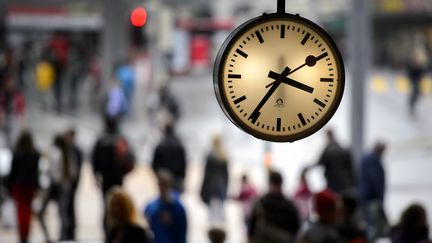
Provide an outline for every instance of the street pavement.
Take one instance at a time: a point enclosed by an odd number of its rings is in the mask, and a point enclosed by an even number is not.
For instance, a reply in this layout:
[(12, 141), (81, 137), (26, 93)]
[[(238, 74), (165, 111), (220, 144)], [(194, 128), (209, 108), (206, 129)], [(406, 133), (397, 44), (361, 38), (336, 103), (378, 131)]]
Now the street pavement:
[[(418, 105), (418, 109), (415, 117), (408, 117), (407, 103), (409, 88), (409, 84), (402, 74), (386, 71), (375, 71), (366, 85), (365, 139), (366, 149), (370, 149), (375, 141), (382, 140), (388, 143), (388, 150), (384, 158), (388, 184), (386, 208), (391, 223), (396, 222), (402, 210), (411, 202), (420, 202), (426, 207), (431, 221), (432, 215), (432, 177), (430, 173), (432, 166), (432, 117), (430, 111), (432, 107), (431, 80), (427, 78), (422, 86), (424, 94)], [(214, 95), (211, 75), (202, 73), (171, 79), (171, 90), (179, 100), (181, 115), (177, 129), (186, 146), (189, 164), (185, 193), (182, 197), (187, 209), (189, 222), (188, 243), (207, 243), (206, 232), (210, 226), (205, 205), (200, 200), (198, 194), (201, 185), (203, 164), (213, 133), (221, 133), (230, 157), (230, 194), (234, 195), (238, 188), (240, 176), (245, 172), (250, 176), (261, 192), (265, 192), (265, 168), (263, 163), (265, 142), (256, 139), (242, 132), (227, 119), (219, 107)], [(122, 130), (132, 142), (139, 159), (139, 166), (126, 178), (125, 187), (131, 194), (140, 213), (148, 201), (157, 195), (156, 183), (148, 165), (154, 148), (160, 137), (161, 123), (159, 117), (146, 112), (147, 103), (151, 100), (152, 92), (138, 85), (133, 115), (124, 122)], [(89, 99), (92, 95), (84, 84), (80, 97), (80, 110), (75, 114), (59, 115), (42, 111), (32, 94), (29, 115), (29, 126), (35, 134), (39, 148), (46, 148), (49, 144), (53, 134), (71, 126), (76, 127), (78, 134), (78, 141), (87, 156), (102, 129), (100, 118), (90, 105)], [(272, 153), (272, 166), (282, 171), (285, 177), (285, 190), (288, 195), (292, 194), (296, 187), (301, 169), (305, 166), (316, 162), (325, 143), (324, 129), (309, 137), (293, 143), (274, 143), (270, 145)], [(102, 200), (94, 180), (90, 166), (86, 164), (83, 169), (77, 197), (78, 231), (78, 239), (83, 242), (102, 242), (101, 224)], [(348, 77), (346, 90), (339, 109), (326, 128), (332, 128), (343, 145), (349, 146), (350, 136), (350, 95), (353, 91)], [(245, 231), (239, 204), (229, 200), (226, 206), (226, 228), (228, 235), (228, 243), (245, 243)], [(55, 205), (49, 205), (47, 216), (48, 223), (53, 236), (57, 235), (59, 224)], [(325, 187), (321, 169), (317, 169), (308, 176), (313, 190), (318, 191)], [(17, 242), (14, 230), (0, 229), (0, 242)], [(35, 220), (32, 225), (32, 242), (43, 242), (39, 225)]]

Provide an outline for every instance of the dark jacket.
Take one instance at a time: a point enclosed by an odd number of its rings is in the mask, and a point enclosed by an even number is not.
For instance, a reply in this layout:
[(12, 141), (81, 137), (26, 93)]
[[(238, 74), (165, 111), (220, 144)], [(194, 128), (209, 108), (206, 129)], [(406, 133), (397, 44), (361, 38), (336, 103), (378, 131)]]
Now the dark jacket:
[(148, 236), (147, 232), (141, 227), (137, 225), (132, 224), (128, 224), (122, 227), (115, 227), (111, 229), (108, 236), (105, 243), (150, 243), (151, 241)]
[(119, 135), (113, 134), (105, 134), (98, 140), (93, 150), (92, 157), (92, 163), (95, 174), (102, 177), (102, 184), (103, 192), (105, 193), (113, 186), (118, 185), (122, 185), (124, 176), (129, 172), (129, 164), (134, 164), (134, 157), (131, 151), (127, 151), (127, 158), (123, 159), (119, 157), (119, 152), (117, 147), (119, 141), (125, 141), (125, 139)]
[(249, 226), (248, 233), (250, 237), (253, 237), (256, 229), (259, 218), (260, 217), (258, 207), (262, 207), (264, 210), (265, 218), (265, 222), (284, 230), (291, 234), (292, 236), (296, 235), (300, 227), (300, 221), (299, 214), (297, 209), (291, 201), (286, 198), (283, 194), (276, 193), (272, 193), (266, 195), (259, 200), (255, 205), (252, 214)]
[(330, 142), (325, 148), (318, 162), (318, 163), (324, 167), (325, 178), (326, 178), (328, 187), (335, 192), (340, 193), (345, 191), (354, 189), (355, 185), (355, 177), (354, 172), (353, 163), (350, 151), (342, 147), (336, 142)]
[(362, 202), (368, 202), (374, 200), (384, 201), (385, 191), (385, 174), (381, 158), (373, 152), (363, 157), (360, 167), (359, 184), (359, 197)]
[(212, 152), (208, 155), (205, 167), (203, 184), (201, 191), (201, 198), (206, 204), (210, 203), (211, 198), (215, 197), (224, 200), (226, 196), (228, 184), (228, 164), (226, 160), (223, 161), (219, 158)]
[(162, 169), (167, 170), (172, 173), (175, 178), (183, 180), (185, 176), (186, 170), (186, 155), (185, 150), (180, 140), (174, 135), (166, 135), (162, 140), (157, 146), (154, 152), (152, 163), (152, 169), (156, 172)]
[(8, 184), (9, 188), (15, 185), (29, 185), (37, 188), (39, 184), (38, 181), (38, 175), (40, 152), (33, 150), (35, 151), (21, 152), (14, 152), (11, 167), (11, 169), (8, 180)]

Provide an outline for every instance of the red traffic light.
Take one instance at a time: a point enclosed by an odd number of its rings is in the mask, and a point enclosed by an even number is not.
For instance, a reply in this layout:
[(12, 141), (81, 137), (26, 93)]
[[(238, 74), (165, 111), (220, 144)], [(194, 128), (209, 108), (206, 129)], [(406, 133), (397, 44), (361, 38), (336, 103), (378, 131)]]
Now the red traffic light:
[(141, 7), (136, 7), (132, 12), (130, 16), (130, 20), (132, 25), (136, 27), (141, 27), (145, 25), (146, 23), (147, 17), (147, 13), (146, 9)]

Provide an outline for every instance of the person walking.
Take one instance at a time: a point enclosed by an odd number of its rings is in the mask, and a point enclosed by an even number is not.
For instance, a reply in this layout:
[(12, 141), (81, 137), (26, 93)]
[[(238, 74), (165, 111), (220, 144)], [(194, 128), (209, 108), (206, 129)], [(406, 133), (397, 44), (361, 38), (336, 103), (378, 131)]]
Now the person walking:
[(426, 43), (422, 35), (416, 34), (418, 35), (414, 35), (414, 39), (411, 44), (412, 45), (408, 54), (406, 66), (407, 73), (411, 84), (411, 90), (408, 102), (409, 110), (409, 114), (414, 117), (415, 113), (415, 108), (417, 103), (420, 96), (420, 87), (422, 78), (426, 71), (429, 65)]
[[(37, 216), (41, 226), (46, 242), (53, 242), (51, 237), (47, 226), (45, 220), (45, 213), (49, 202), (54, 201), (60, 209), (60, 196), (61, 192), (62, 170), (61, 171), (63, 160), (62, 148), (63, 139), (61, 135), (56, 135), (53, 140), (53, 144), (44, 153), (44, 157), (48, 163), (48, 169), (47, 173), (49, 180), (49, 185), (46, 190), (44, 190), (40, 193), (41, 197), (41, 202), (40, 207), (37, 211)], [(59, 218), (61, 222), (61, 216), (59, 213)]]
[(32, 135), (27, 131), (23, 131), (20, 136), (15, 147), (12, 160), (11, 169), (8, 180), (9, 187), (12, 196), (16, 204), (17, 212), (17, 218), (20, 243), (27, 243), (29, 239), (31, 216), (32, 211), (31, 206), (34, 196), (38, 188), (38, 173), (40, 154), (38, 150), (34, 146)]
[(312, 223), (306, 231), (301, 233), (299, 237), (301, 243), (340, 243), (344, 242), (341, 237), (337, 229), (337, 225), (335, 224), (339, 221), (338, 212), (339, 200), (336, 193), (328, 189), (326, 189), (314, 195), (313, 202), (315, 211), (318, 217), (317, 221)]
[(249, 223), (253, 208), (255, 202), (258, 197), (258, 194), (256, 189), (254, 185), (250, 182), (249, 178), (245, 173), (241, 178), (241, 185), (240, 190), (237, 196), (234, 197), (235, 200), (239, 201), (242, 205), (244, 220), (246, 227)]
[(145, 209), (144, 213), (154, 234), (154, 243), (186, 243), (187, 229), (187, 221), (186, 212), (177, 192), (172, 190), (174, 179), (171, 173), (166, 170), (159, 170), (157, 175), (160, 194), (160, 196), (150, 203)]
[(269, 175), (269, 189), (268, 193), (259, 199), (255, 204), (252, 212), (250, 224), (248, 230), (248, 234), (249, 242), (256, 243), (286, 243), (295, 242), (295, 238), (300, 227), (300, 222), (299, 213), (297, 209), (291, 201), (285, 197), (282, 191), (283, 179), (282, 175), (278, 172), (272, 170)]
[(165, 127), (164, 136), (160, 142), (156, 147), (153, 156), (152, 163), (152, 167), (155, 173), (157, 174), (159, 170), (166, 170), (170, 172), (174, 177), (174, 181), (173, 188), (180, 193), (182, 193), (184, 189), (184, 181), (186, 173), (186, 168), (187, 164), (186, 159), (186, 153), (183, 145), (181, 141), (175, 133), (174, 128), (172, 124), (167, 124)]
[(126, 59), (126, 60), (119, 63), (116, 68), (116, 76), (118, 81), (119, 79), (121, 87), (125, 95), (125, 97), (127, 101), (127, 107), (125, 113), (128, 114), (132, 110), (133, 106), (133, 96), (135, 88), (135, 72), (131, 58)]
[(21, 91), (17, 88), (15, 83), (11, 74), (4, 74), (4, 78), (5, 78), (2, 89), (0, 91), (0, 127), (6, 139), (6, 144), (10, 149), (15, 143), (16, 137), (20, 134), (21, 130), (25, 125), (26, 119), (26, 105), (25, 98)]
[(222, 145), (221, 137), (219, 135), (215, 135), (212, 141), (212, 148), (207, 157), (204, 172), (204, 177), (202, 186), (201, 191), (201, 200), (209, 206), (210, 210), (210, 221), (214, 223), (223, 223), (225, 220), (225, 214), (223, 205), (227, 195), (228, 182), (229, 178), (228, 167), (228, 159), (225, 151)]
[(386, 145), (382, 142), (377, 142), (372, 151), (364, 156), (360, 165), (359, 186), (358, 190), (361, 207), (367, 223), (367, 236), (369, 241), (373, 242), (380, 237), (385, 236), (389, 229), (387, 218), (384, 209), (384, 205), (386, 185), (386, 177), (382, 158), (386, 149)]
[(309, 220), (311, 215), (311, 208), (310, 206), (313, 195), (309, 187), (309, 185), (307, 179), (307, 168), (303, 169), (301, 173), (299, 185), (294, 194), (293, 200), (295, 204), (299, 210), (301, 218), (304, 221)]
[(70, 221), (67, 223), (68, 227), (65, 232), (67, 239), (71, 240), (75, 240), (76, 223), (75, 204), (76, 193), (80, 179), (80, 175), (83, 159), (82, 151), (76, 143), (76, 134), (75, 130), (71, 128), (64, 133), (65, 151), (69, 157), (70, 161), (70, 165), (73, 169), (73, 173), (70, 178), (70, 193), (67, 201), (66, 202), (66, 211), (67, 219)]
[[(125, 137), (120, 134), (117, 122), (115, 118), (105, 117), (105, 131), (97, 141), (93, 149), (91, 159), (93, 168), (98, 185), (101, 187), (104, 203), (105, 205), (107, 193), (113, 186), (122, 186), (124, 177), (134, 168), (135, 161), (135, 157)], [(106, 213), (105, 210), (104, 215), (103, 223), (106, 235), (108, 233)], [(104, 208), (106, 209), (106, 204)]]
[(327, 182), (327, 187), (333, 191), (339, 194), (346, 192), (352, 192), (355, 188), (355, 175), (352, 157), (351, 152), (347, 149), (342, 147), (336, 139), (332, 130), (327, 130), (326, 134), (327, 140), (327, 144), (324, 149), (317, 163), (308, 168), (309, 169), (316, 166), (322, 166), (324, 169), (324, 175)]
[(108, 209), (108, 221), (109, 231), (108, 236), (105, 242), (108, 243), (150, 243), (151, 241), (149, 234), (146, 229), (140, 225), (139, 219), (136, 208), (129, 194), (120, 187), (116, 186), (111, 189), (108, 193), (107, 201)]

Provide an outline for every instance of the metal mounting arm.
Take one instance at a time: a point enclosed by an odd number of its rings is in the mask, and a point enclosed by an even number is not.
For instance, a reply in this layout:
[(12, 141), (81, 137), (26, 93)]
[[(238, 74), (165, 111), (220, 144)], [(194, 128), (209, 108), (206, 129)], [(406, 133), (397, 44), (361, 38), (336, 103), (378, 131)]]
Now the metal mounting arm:
[(277, 13), (285, 13), (285, 0), (278, 0), (277, 3)]

